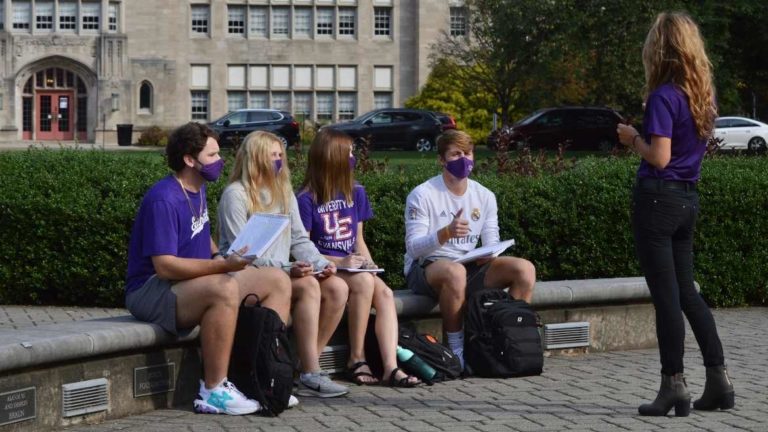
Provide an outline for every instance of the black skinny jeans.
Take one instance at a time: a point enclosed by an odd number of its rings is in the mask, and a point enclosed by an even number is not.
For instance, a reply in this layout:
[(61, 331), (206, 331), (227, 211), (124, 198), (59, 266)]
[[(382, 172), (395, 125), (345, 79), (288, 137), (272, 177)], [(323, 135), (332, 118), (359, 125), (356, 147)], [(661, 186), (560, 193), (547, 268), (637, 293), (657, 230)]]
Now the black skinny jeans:
[(695, 289), (693, 274), (693, 235), (699, 207), (699, 197), (695, 190), (667, 189), (662, 182), (657, 185), (641, 187), (635, 186), (632, 203), (632, 223), (636, 253), (651, 294), (656, 313), (656, 327), (663, 375), (673, 375), (684, 371), (683, 363), (685, 328), (681, 310), (688, 319), (701, 351), (705, 367), (724, 365), (723, 350), (711, 312), (701, 296)]

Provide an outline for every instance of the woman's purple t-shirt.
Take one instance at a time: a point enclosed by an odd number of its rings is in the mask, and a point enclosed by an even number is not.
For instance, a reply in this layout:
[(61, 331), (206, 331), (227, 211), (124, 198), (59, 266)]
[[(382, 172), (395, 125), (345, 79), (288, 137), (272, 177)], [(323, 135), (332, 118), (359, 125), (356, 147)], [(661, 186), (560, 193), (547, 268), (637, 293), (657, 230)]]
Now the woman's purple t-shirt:
[(169, 175), (156, 183), (145, 195), (140, 205), (133, 227), (129, 245), (126, 284), (126, 293), (140, 287), (156, 272), (151, 257), (159, 255), (170, 255), (185, 258), (211, 259), (211, 244), (210, 227), (204, 184), (198, 193), (187, 191), (186, 197), (174, 175)]
[(643, 159), (637, 173), (637, 178), (656, 178), (692, 182), (696, 182), (700, 177), (701, 162), (706, 149), (706, 139), (698, 137), (696, 127), (690, 110), (688, 98), (683, 91), (674, 84), (668, 83), (657, 88), (647, 98), (643, 124), (644, 135), (646, 143), (651, 143), (652, 135), (666, 137), (671, 139), (671, 160), (664, 169), (657, 169)]
[(351, 203), (347, 203), (342, 194), (335, 199), (319, 205), (314, 202), (313, 194), (305, 190), (299, 193), (297, 197), (301, 219), (306, 230), (310, 232), (310, 238), (317, 247), (321, 254), (344, 257), (356, 251), (356, 244), (358, 223), (371, 219), (373, 214), (366, 192), (361, 185), (356, 185), (353, 189), (353, 199)]

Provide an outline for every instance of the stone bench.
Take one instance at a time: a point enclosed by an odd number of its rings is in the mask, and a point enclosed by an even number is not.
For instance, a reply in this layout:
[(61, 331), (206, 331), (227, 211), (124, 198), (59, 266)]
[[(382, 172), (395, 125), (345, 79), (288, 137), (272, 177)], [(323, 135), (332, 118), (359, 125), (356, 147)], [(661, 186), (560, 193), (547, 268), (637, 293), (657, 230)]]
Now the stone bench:
[[(155, 325), (137, 321), (126, 312), (124, 316), (26, 328), (4, 333), (0, 341), (0, 394), (35, 388), (35, 418), (18, 424), (33, 430), (49, 430), (86, 421), (96, 422), (109, 418), (118, 418), (159, 408), (190, 403), (196, 392), (201, 369), (197, 341), (197, 330), (175, 337)], [(648, 290), (642, 278), (605, 279), (543, 282), (537, 283), (532, 302), (545, 323), (590, 322), (590, 350), (597, 351), (651, 347), (655, 345), (654, 315)], [(432, 299), (402, 290), (396, 291), (395, 302), (401, 322), (412, 321), (421, 330), (441, 336), (439, 308)], [(89, 407), (68, 410), (63, 401), (65, 390), (63, 384), (82, 383), (86, 390), (108, 401), (108, 408)], [(345, 344), (343, 328), (330, 344)], [(342, 350), (331, 354), (345, 361), (345, 356)]]

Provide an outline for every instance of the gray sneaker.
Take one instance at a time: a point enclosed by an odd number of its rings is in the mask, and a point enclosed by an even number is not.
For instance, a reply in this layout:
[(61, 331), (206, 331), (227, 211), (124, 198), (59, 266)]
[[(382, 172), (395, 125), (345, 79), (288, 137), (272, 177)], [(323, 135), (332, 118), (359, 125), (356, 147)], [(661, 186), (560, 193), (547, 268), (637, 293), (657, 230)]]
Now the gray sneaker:
[(302, 396), (327, 398), (340, 396), (348, 393), (349, 389), (345, 386), (333, 382), (328, 376), (328, 372), (320, 371), (301, 376), (299, 380), (299, 385), (296, 394)]

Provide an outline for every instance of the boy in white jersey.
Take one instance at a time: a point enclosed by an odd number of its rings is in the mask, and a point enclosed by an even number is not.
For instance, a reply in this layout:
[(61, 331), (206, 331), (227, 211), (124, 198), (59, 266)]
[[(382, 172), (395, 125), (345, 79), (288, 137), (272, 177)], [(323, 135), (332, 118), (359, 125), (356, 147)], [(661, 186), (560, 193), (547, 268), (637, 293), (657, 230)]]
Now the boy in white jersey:
[(467, 293), (484, 287), (502, 289), (507, 287), (514, 298), (530, 302), (536, 277), (534, 264), (524, 259), (512, 257), (484, 258), (465, 264), (452, 262), (475, 248), (480, 239), (485, 246), (500, 242), (496, 197), (491, 191), (468, 177), (474, 165), (474, 146), (469, 135), (462, 131), (448, 130), (437, 139), (439, 161), (443, 168), (442, 173), (417, 186), (407, 197), (405, 212), (406, 240), (405, 271), (408, 288), (418, 294), (430, 296), (438, 300), (449, 347), (460, 358), (463, 367), (463, 308)]

